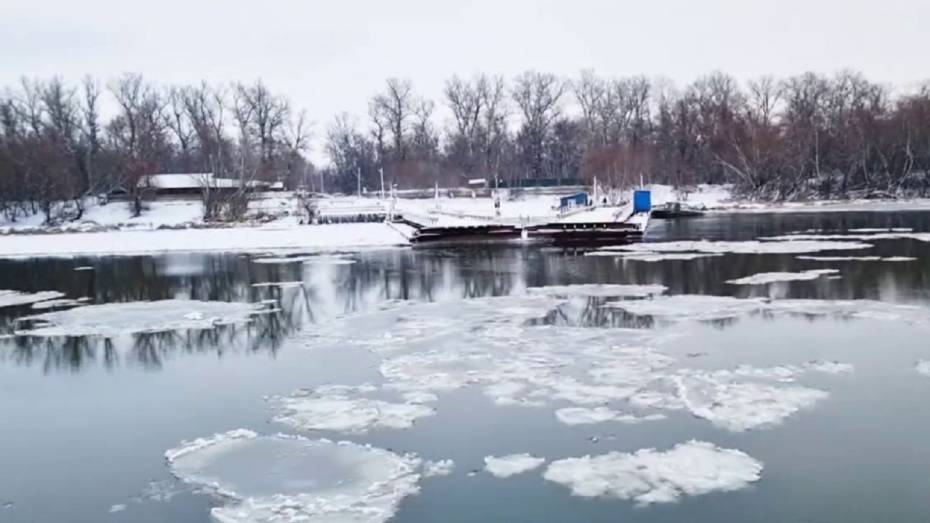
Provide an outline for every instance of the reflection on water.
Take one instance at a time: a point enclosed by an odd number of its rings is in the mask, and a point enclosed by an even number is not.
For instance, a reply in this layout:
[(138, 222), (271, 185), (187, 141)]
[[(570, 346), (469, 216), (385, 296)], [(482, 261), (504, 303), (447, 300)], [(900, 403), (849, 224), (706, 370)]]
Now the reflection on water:
[[(0, 308), (0, 464), (0, 502), (16, 501), (0, 518), (14, 522), (57, 521), (207, 522), (215, 501), (177, 487), (165, 469), (163, 453), (180, 441), (245, 427), (266, 433), (285, 429), (269, 424), (265, 397), (287, 397), (296, 389), (336, 383), (357, 384), (380, 380), (379, 360), (368, 349), (437, 345), (474, 356), (478, 326), (509, 351), (519, 346), (528, 358), (550, 349), (567, 362), (595, 344), (605, 357), (614, 342), (652, 344), (687, 368), (697, 384), (716, 383), (703, 373), (749, 363), (759, 367), (835, 360), (855, 364), (855, 374), (844, 378), (810, 375), (808, 385), (831, 392), (813, 412), (796, 415), (775, 430), (731, 434), (683, 412), (669, 411), (665, 420), (634, 425), (566, 426), (545, 409), (493, 408), (486, 396), (463, 389), (442, 397), (434, 414), (410, 430), (374, 431), (364, 438), (337, 436), (400, 451), (414, 451), (431, 460), (453, 458), (460, 473), (422, 483), (424, 492), (405, 501), (396, 521), (681, 521), (689, 519), (727, 521), (925, 521), (926, 507), (900, 500), (921, 499), (929, 487), (930, 453), (918, 435), (926, 432), (925, 386), (912, 367), (926, 346), (908, 321), (871, 319), (811, 321), (825, 316), (799, 302), (794, 307), (712, 317), (707, 310), (676, 309), (677, 318), (698, 315), (711, 321), (674, 323), (643, 304), (662, 305), (659, 298), (586, 296), (554, 300), (528, 312), (527, 300), (504, 298), (463, 305), (455, 300), (522, 295), (535, 286), (603, 283), (664, 285), (667, 296), (710, 295), (738, 298), (839, 300), (866, 299), (927, 305), (930, 301), (930, 243), (902, 239), (875, 241), (873, 248), (853, 255), (917, 257), (916, 262), (812, 261), (789, 254), (732, 254), (691, 260), (647, 261), (585, 255), (584, 251), (530, 248), (410, 249), (345, 254), (356, 263), (254, 263), (254, 257), (230, 254), (178, 254), (146, 257), (0, 260), (0, 288), (30, 292), (53, 290), (96, 304), (182, 299), (248, 303), (273, 310), (240, 324), (119, 335), (40, 337), (18, 332), (21, 318), (40, 312), (27, 306)], [(667, 449), (692, 437), (743, 450), (765, 463), (761, 484), (738, 495), (707, 496), (672, 507), (634, 509), (631, 504), (575, 499), (533, 473), (503, 481), (466, 473), (482, 466), (482, 456), (527, 452), (553, 459), (650, 447)], [(930, 231), (930, 214), (847, 214), (713, 216), (680, 222), (654, 222), (647, 241), (691, 239), (747, 240), (796, 231), (900, 227)], [(799, 271), (838, 268), (841, 278), (751, 286), (724, 282), (763, 272)], [(157, 483), (172, 494), (159, 503), (143, 493)], [(432, 305), (407, 308), (401, 301), (444, 302), (432, 316)], [(641, 305), (627, 310), (610, 303), (630, 299)], [(341, 337), (327, 337), (335, 324), (346, 330)], [(559, 361), (552, 360), (553, 376), (561, 376)], [(257, 285), (271, 282), (297, 282), (301, 285)], [(48, 503), (48, 491), (59, 493), (55, 503)], [(432, 361), (439, 370), (455, 362)], [(521, 322), (539, 329), (511, 328)], [(110, 507), (129, 505), (110, 515)]]
[[(390, 300), (438, 301), (519, 294), (529, 287), (568, 283), (659, 283), (667, 286), (669, 294), (703, 294), (766, 298), (859, 299), (910, 302), (927, 301), (930, 287), (930, 264), (924, 263), (930, 253), (928, 244), (912, 240), (876, 241), (868, 255), (917, 257), (919, 261), (900, 263), (837, 261), (828, 263), (799, 259), (793, 254), (732, 254), (688, 260), (652, 262), (613, 257), (587, 256), (580, 250), (492, 249), (398, 250), (347, 255), (357, 264), (314, 263), (302, 257), (291, 263), (256, 263), (246, 255), (174, 254), (162, 256), (83, 259), (40, 259), (0, 261), (0, 288), (28, 291), (59, 290), (71, 298), (103, 303), (184, 299), (261, 304), (278, 312), (255, 317), (249, 324), (179, 332), (149, 332), (113, 339), (78, 337), (43, 338), (12, 334), (24, 324), (16, 320), (33, 313), (28, 306), (0, 308), (0, 359), (22, 365), (40, 365), (45, 371), (76, 370), (95, 362), (112, 369), (128, 363), (155, 371), (174, 355), (211, 352), (219, 356), (230, 351), (265, 352), (273, 356), (291, 334), (336, 317), (364, 311)], [(700, 220), (656, 222), (649, 231), (648, 242), (676, 239), (744, 239), (804, 230), (834, 231), (858, 227), (909, 227), (919, 231), (930, 228), (930, 214), (851, 213), (830, 215), (747, 215), (734, 218), (714, 216)], [(568, 301), (537, 321), (549, 325), (649, 328), (655, 320), (604, 306), (604, 297)], [(825, 268), (840, 269), (840, 278), (766, 285), (727, 285), (725, 281), (763, 272), (781, 272)], [(296, 286), (255, 285), (268, 282), (302, 282)], [(723, 318), (715, 322), (722, 327), (731, 321)], [(73, 270), (88, 265), (94, 270)]]

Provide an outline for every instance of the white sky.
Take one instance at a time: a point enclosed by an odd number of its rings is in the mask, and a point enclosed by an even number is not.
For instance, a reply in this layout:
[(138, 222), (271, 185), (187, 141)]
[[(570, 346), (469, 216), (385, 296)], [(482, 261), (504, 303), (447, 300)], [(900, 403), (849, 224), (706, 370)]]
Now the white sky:
[(720, 70), (744, 79), (764, 74), (787, 75), (810, 70), (829, 73), (845, 68), (860, 70), (873, 80), (907, 88), (930, 77), (930, 0), (640, 0), (633, 2), (618, 0), (380, 0), (159, 0), (151, 3), (128, 0), (0, 0), (0, 85), (12, 85), (22, 76), (35, 77), (58, 75), (76, 83), (86, 73), (105, 79), (126, 71), (140, 72), (160, 84), (264, 79), (272, 90), (287, 95), (296, 105), (306, 109), (314, 123), (314, 157), (318, 157), (322, 135), (335, 114), (344, 111), (364, 117), (368, 99), (390, 75), (412, 79), (416, 91), (439, 102), (444, 80), (454, 73), (467, 76), (479, 71), (511, 77), (529, 68), (571, 76), (588, 67), (604, 75), (666, 76), (681, 86), (710, 71)]

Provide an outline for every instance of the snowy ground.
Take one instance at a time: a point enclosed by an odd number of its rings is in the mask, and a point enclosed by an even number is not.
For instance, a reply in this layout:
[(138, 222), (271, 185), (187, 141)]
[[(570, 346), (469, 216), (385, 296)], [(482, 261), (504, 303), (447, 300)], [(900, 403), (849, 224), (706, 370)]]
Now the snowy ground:
[[(265, 194), (251, 203), (250, 221), (233, 227), (208, 227), (203, 224), (201, 203), (195, 200), (169, 200), (150, 202), (142, 216), (133, 219), (125, 202), (89, 206), (82, 221), (50, 228), (42, 226), (42, 216), (36, 214), (13, 223), (0, 221), (0, 257), (11, 257), (124, 254), (190, 251), (344, 250), (358, 248), (406, 245), (412, 228), (376, 223), (304, 226), (297, 198), (291, 193)], [(426, 225), (475, 225), (490, 221), (519, 224), (559, 221), (606, 221), (627, 219), (631, 211), (628, 204), (558, 213), (558, 196), (525, 194), (510, 200), (504, 193), (498, 217), (492, 198), (459, 198), (401, 199), (396, 202), (347, 196), (327, 198), (318, 203), (320, 211), (326, 216), (375, 214), (393, 211)], [(930, 200), (883, 201), (848, 201), (770, 204), (751, 203), (732, 200), (730, 186), (699, 185), (682, 191), (665, 185), (650, 185), (653, 205), (679, 200), (712, 211), (730, 212), (889, 211), (912, 209), (930, 209)], [(656, 253), (640, 253), (651, 257)]]

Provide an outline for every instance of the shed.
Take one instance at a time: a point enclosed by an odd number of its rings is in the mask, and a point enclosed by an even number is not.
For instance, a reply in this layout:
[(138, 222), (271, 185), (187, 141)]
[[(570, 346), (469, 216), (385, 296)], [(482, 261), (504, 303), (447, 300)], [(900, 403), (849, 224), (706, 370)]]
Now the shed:
[(576, 207), (583, 207), (589, 205), (589, 197), (587, 192), (580, 192), (569, 196), (560, 197), (560, 208), (562, 211)]

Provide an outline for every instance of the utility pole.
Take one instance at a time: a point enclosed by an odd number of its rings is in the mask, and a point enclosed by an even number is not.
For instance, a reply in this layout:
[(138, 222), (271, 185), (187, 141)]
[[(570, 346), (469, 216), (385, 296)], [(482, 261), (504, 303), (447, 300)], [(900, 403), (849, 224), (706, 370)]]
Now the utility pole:
[(358, 198), (361, 198), (361, 171), (360, 167), (357, 167), (357, 194)]

